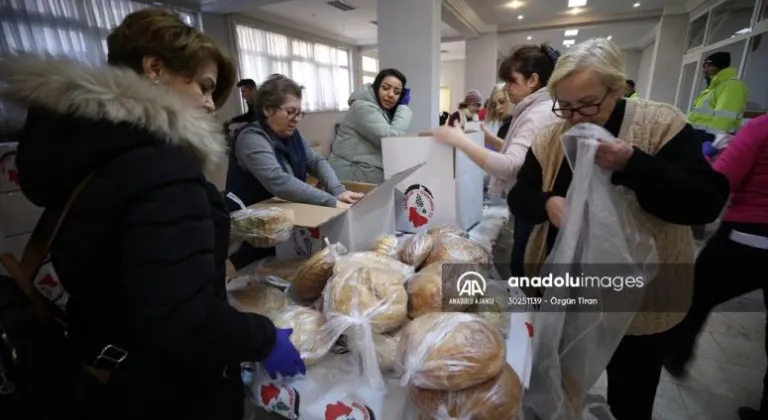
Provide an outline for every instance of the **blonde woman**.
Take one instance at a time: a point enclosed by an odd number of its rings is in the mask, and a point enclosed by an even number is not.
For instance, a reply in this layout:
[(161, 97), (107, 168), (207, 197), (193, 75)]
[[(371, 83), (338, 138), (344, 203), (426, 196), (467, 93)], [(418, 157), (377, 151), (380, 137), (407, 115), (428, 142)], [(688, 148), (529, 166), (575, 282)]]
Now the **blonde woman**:
[(504, 87), (505, 83), (498, 83), (493, 89), (488, 100), (488, 109), (483, 126), (485, 137), (485, 144), (487, 148), (496, 151), (500, 150), (503, 145), (504, 139), (509, 129), (511, 122), (511, 109), (510, 102)]
[[(565, 197), (572, 179), (572, 172), (564, 157), (560, 140), (563, 133), (576, 123), (591, 123), (602, 126), (620, 141), (600, 143), (594, 163), (604, 170), (613, 171), (612, 182), (635, 204), (632, 216), (646, 226), (654, 236), (660, 265), (656, 276), (645, 291), (643, 305), (616, 349), (594, 348), (589, 351), (613, 353), (607, 365), (608, 384), (607, 399), (616, 420), (651, 420), (656, 391), (662, 367), (661, 348), (666, 332), (682, 320), (691, 302), (694, 253), (690, 225), (710, 223), (718, 216), (729, 195), (728, 179), (711, 168), (701, 153), (701, 142), (683, 114), (675, 106), (638, 99), (626, 101), (622, 96), (626, 80), (619, 48), (607, 39), (592, 39), (573, 47), (560, 59), (549, 81), (549, 92), (555, 100), (553, 111), (562, 120), (538, 133), (527, 155), (508, 199), (512, 213), (536, 224), (528, 242), (525, 254), (526, 266), (539, 266), (551, 251), (565, 212)], [(600, 364), (600, 360), (589, 360), (590, 367)], [(568, 378), (570, 372), (563, 369), (563, 377)], [(568, 313), (565, 318), (579, 315)]]

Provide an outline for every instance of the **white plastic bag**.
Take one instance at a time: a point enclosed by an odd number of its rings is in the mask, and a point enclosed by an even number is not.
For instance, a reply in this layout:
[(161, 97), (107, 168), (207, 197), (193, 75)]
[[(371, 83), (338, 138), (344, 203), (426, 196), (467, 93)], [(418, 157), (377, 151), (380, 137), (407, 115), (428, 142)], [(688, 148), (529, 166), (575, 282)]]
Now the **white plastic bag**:
[[(544, 264), (541, 275), (565, 276), (566, 272), (572, 276), (593, 270), (596, 264), (609, 264), (612, 275), (619, 277), (643, 277), (646, 286), (630, 289), (617, 293), (598, 288), (560, 287), (545, 290), (542, 308), (534, 316), (534, 365), (529, 389), (525, 397), (524, 406), (528, 417), (542, 420), (611, 419), (609, 410), (598, 402), (587, 402), (587, 394), (603, 372), (641, 305), (646, 287), (655, 276), (657, 259), (654, 239), (631, 215), (641, 210), (626, 196), (629, 192), (620, 190), (611, 183), (611, 172), (598, 168), (594, 163), (598, 141), (615, 141), (614, 137), (601, 127), (589, 124), (578, 124), (562, 136), (566, 158), (574, 169), (573, 178), (567, 194), (565, 218), (552, 251)], [(550, 304), (554, 299), (580, 298), (598, 298), (596, 306), (565, 310)], [(608, 294), (612, 310), (619, 307), (625, 312), (606, 312), (604, 307)]]
[(241, 200), (230, 192), (227, 196), (242, 208), (230, 214), (231, 223), (230, 236), (230, 254), (236, 252), (242, 242), (246, 242), (257, 248), (269, 248), (288, 240), (294, 227), (295, 219), (293, 211), (279, 208), (272, 208), (255, 210), (247, 208)]

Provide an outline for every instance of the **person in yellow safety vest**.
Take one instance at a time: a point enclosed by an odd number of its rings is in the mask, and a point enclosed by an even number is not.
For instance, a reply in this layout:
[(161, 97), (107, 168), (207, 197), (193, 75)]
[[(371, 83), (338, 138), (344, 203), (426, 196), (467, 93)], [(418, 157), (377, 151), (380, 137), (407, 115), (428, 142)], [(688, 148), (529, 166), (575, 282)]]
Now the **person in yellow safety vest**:
[(632, 80), (626, 80), (624, 90), (624, 96), (629, 99), (635, 99), (639, 98), (639, 96), (636, 91), (635, 88), (635, 82)]
[(731, 61), (730, 52), (718, 52), (707, 57), (702, 66), (702, 70), (707, 80), (707, 87), (696, 99), (688, 116), (689, 123), (696, 129), (704, 133), (702, 141), (713, 141), (717, 135), (722, 134), (734, 133), (740, 126), (743, 113), (745, 109), (748, 95), (748, 89), (745, 83), (738, 78), (738, 69), (730, 67)]

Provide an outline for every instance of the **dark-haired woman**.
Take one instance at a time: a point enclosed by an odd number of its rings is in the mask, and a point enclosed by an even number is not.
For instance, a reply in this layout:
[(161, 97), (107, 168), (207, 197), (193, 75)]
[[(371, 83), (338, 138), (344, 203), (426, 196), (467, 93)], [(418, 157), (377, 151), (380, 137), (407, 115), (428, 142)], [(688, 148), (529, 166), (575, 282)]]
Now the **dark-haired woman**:
[[(464, 133), (460, 127), (448, 125), (440, 127), (433, 133), (438, 140), (451, 145), (462, 151), (491, 176), (488, 192), (491, 198), (505, 198), (515, 182), (517, 174), (521, 167), (535, 135), (545, 127), (557, 121), (557, 117), (551, 111), (553, 102), (546, 88), (559, 54), (551, 48), (545, 45), (539, 46), (531, 45), (521, 47), (513, 51), (502, 63), (499, 69), (499, 78), (504, 81), (507, 95), (514, 106), (512, 113), (512, 122), (506, 134), (503, 144), (498, 152), (494, 151), (472, 142)], [(514, 244), (516, 248), (524, 246), (531, 228), (525, 221), (516, 219)], [(509, 261), (511, 248), (510, 240), (502, 236), (499, 249), (508, 252), (503, 257), (505, 261)], [(510, 257), (519, 262), (513, 266), (522, 266), (522, 248)], [(499, 267), (502, 275), (508, 274), (507, 267)]]
[(410, 99), (409, 90), (406, 86), (406, 78), (400, 71), (393, 69), (385, 69), (379, 73), (372, 84), (367, 84), (351, 95), (348, 102), (350, 107), (334, 141), (329, 162), (341, 180), (379, 184), (384, 180), (381, 142), (382, 138), (405, 134), (410, 125), (412, 114), (407, 105)]

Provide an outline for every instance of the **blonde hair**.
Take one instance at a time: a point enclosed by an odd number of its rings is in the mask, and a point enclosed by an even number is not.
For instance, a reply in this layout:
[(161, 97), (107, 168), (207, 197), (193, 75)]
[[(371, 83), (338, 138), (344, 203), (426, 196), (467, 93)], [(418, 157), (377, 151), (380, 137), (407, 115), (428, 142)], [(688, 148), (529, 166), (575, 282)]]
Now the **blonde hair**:
[(615, 43), (605, 38), (593, 38), (576, 45), (571, 48), (560, 57), (548, 84), (548, 90), (551, 96), (555, 98), (555, 88), (557, 83), (578, 71), (589, 69), (596, 71), (602, 75), (604, 85), (614, 91), (621, 91), (624, 87), (626, 78), (621, 51)]
[[(511, 110), (509, 98), (507, 93), (504, 88), (505, 84), (503, 83), (497, 83), (493, 88), (488, 98), (488, 111), (486, 115), (486, 121), (501, 121), (510, 114)], [(507, 101), (507, 108), (504, 113), (502, 117), (496, 117), (496, 107), (499, 105), (491, 99), (498, 93), (502, 93), (504, 97)]]

